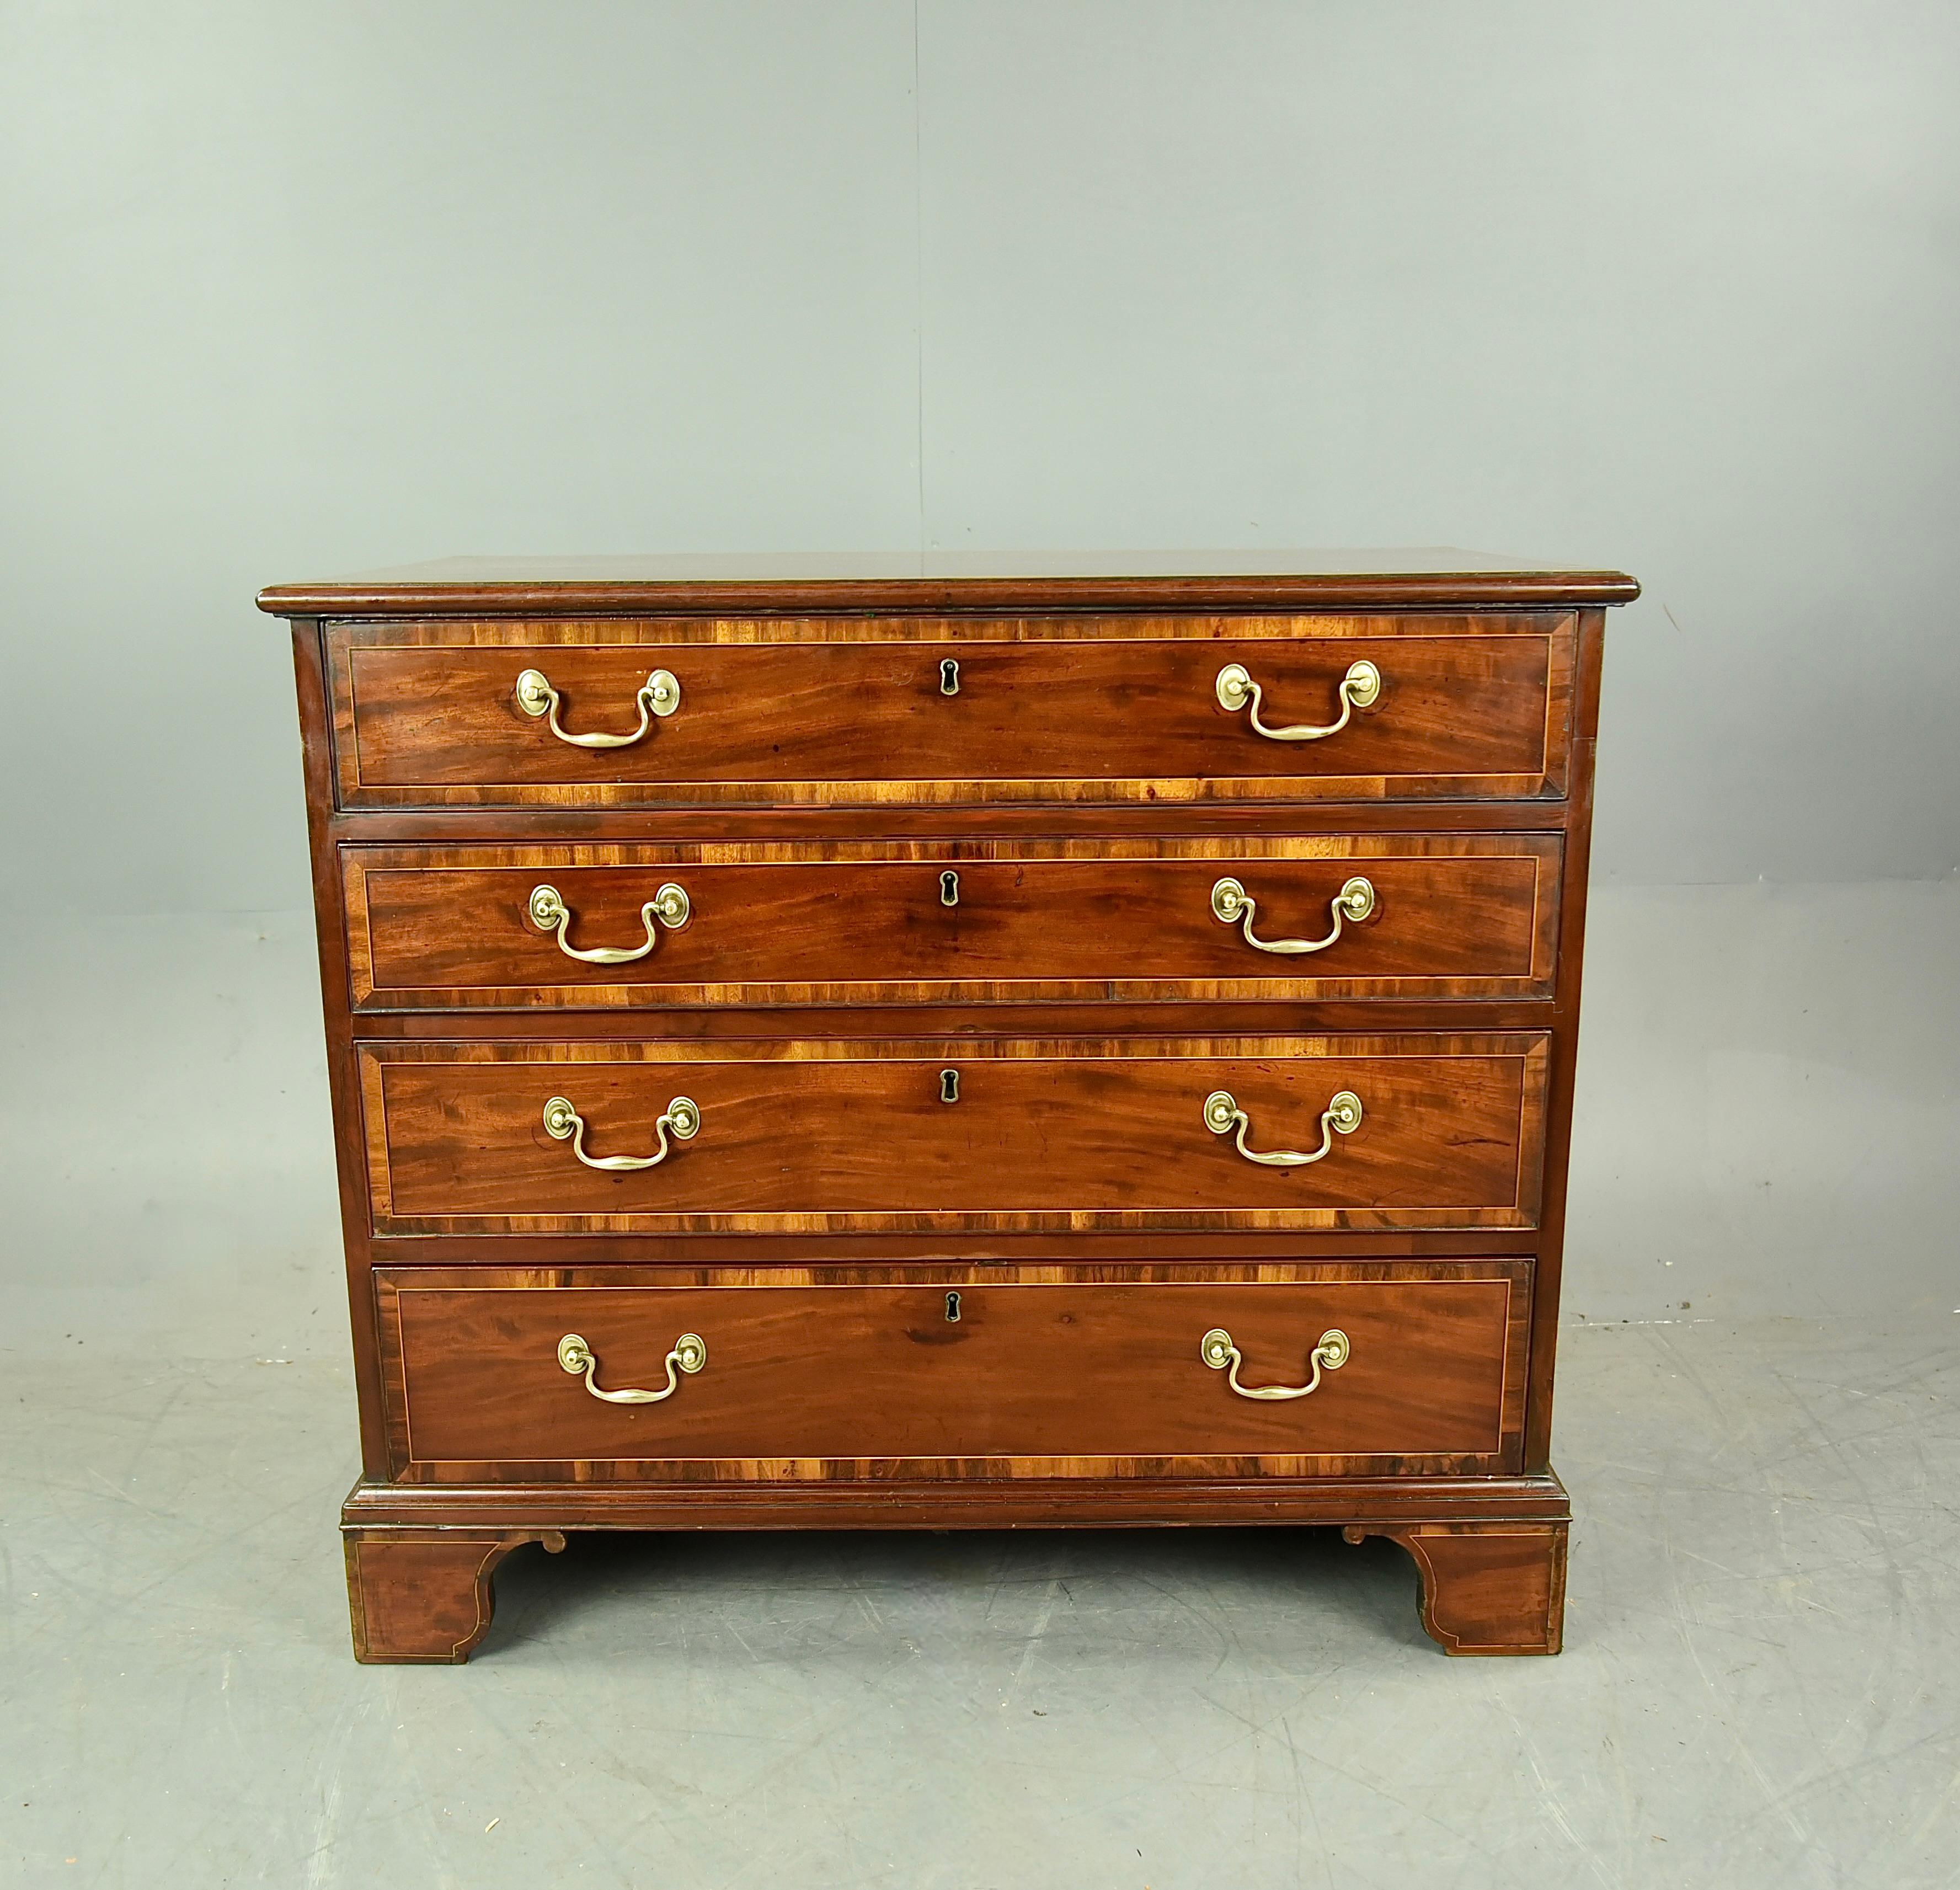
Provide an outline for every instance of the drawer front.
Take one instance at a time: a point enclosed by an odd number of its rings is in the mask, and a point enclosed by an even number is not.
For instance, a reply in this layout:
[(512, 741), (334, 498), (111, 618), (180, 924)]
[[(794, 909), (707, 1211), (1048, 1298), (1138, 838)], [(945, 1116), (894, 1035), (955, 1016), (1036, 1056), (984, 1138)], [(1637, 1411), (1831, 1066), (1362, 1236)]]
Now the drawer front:
[[(329, 634), (341, 799), (348, 807), (699, 804), (1516, 797), (1563, 793), (1574, 649), (1574, 619), (1545, 615), (963, 622), (338, 625)], [(1258, 687), (1258, 702), (1230, 708), (1220, 701), (1220, 677), (1235, 665)], [(1255, 728), (1326, 727), (1345, 724), (1320, 739), (1272, 740)], [(1373, 665), (1379, 692), (1360, 707), (1348, 679)], [(626, 745), (590, 747), (566, 738), (631, 737)]]
[[(1538, 1216), (1549, 1039), (1539, 1032), (1482, 1036), (501, 1044), (396, 1042), (358, 1046), (374, 1226), (381, 1233), (1076, 1230), (1110, 1228), (1370, 1229), (1533, 1226)], [(1310, 1163), (1268, 1165), (1251, 1155), (1324, 1151)], [(591, 1164), (620, 1160), (644, 1163), (659, 1161), (621, 1172)]]
[[(939, 1476), (1446, 1473), (1513, 1468), (1522, 1414), (1530, 1262), (1497, 1260), (1357, 1266), (862, 1269), (847, 1280), (792, 1271), (380, 1270), (376, 1277), (394, 1472), (409, 1481)], [(1251, 1399), (1232, 1388), (1249, 1389), (1314, 1389), (1290, 1400)], [(666, 1392), (658, 1402), (614, 1403), (594, 1392)]]
[[(1556, 937), (1559, 842), (1555, 837), (1475, 835), (1195, 841), (351, 848), (343, 850), (353, 1001), (359, 1009), (1078, 999), (1542, 996), (1551, 991)], [(663, 907), (676, 886), (684, 902), (679, 924), (647, 911)], [(1264, 950), (1252, 940), (1322, 949)]]

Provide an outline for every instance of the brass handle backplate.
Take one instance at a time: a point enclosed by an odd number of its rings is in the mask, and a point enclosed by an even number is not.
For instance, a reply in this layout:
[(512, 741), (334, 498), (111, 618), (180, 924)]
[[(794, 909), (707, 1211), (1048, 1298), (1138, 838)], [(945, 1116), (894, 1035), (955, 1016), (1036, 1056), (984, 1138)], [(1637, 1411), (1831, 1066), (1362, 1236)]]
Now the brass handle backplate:
[(634, 948), (574, 948), (566, 937), (572, 915), (555, 887), (542, 883), (532, 889), (527, 907), (530, 921), (542, 931), (555, 933), (558, 947), (568, 957), (584, 963), (609, 965), (631, 963), (651, 953), (657, 943), (656, 920), (673, 931), (686, 926), (691, 916), (691, 903), (684, 888), (671, 881), (659, 886), (654, 898), (642, 904), (639, 914), (645, 931), (645, 942)]
[(576, 1157), (590, 1168), (609, 1172), (635, 1172), (648, 1169), (664, 1161), (670, 1152), (669, 1132), (679, 1141), (691, 1141), (701, 1127), (701, 1110), (693, 1100), (683, 1096), (673, 1098), (655, 1124), (658, 1145), (655, 1153), (646, 1157), (619, 1156), (595, 1157), (587, 1154), (584, 1145), (585, 1123), (569, 1100), (563, 1096), (553, 1096), (543, 1106), (543, 1125), (548, 1134), (557, 1140), (571, 1139)]
[(662, 668), (651, 672), (635, 695), (640, 713), (639, 726), (630, 733), (622, 735), (603, 733), (568, 733), (558, 720), (561, 696), (541, 671), (527, 668), (517, 679), (515, 692), (518, 705), (528, 716), (546, 718), (552, 733), (565, 743), (588, 749), (614, 749), (632, 745), (647, 736), (654, 718), (665, 718), (674, 713), (680, 702), (680, 685), (672, 673)]
[(1233, 713), (1249, 705), (1251, 727), (1260, 735), (1271, 740), (1290, 742), (1318, 740), (1332, 736), (1348, 727), (1354, 708), (1370, 708), (1379, 698), (1384, 683), (1377, 666), (1363, 658), (1352, 662), (1337, 689), (1341, 714), (1328, 725), (1297, 725), (1283, 727), (1268, 727), (1259, 719), (1262, 691), (1243, 666), (1235, 662), (1222, 667), (1214, 682), (1216, 697), (1221, 707)]
[(1363, 921), (1374, 912), (1377, 897), (1371, 883), (1363, 877), (1351, 877), (1330, 902), (1332, 928), (1326, 936), (1316, 940), (1265, 940), (1255, 937), (1252, 928), (1257, 903), (1238, 880), (1230, 877), (1220, 878), (1211, 889), (1211, 906), (1215, 917), (1226, 925), (1240, 924), (1245, 942), (1262, 951), (1284, 956), (1318, 953), (1333, 945), (1341, 938), (1345, 922)]
[(1217, 1134), (1236, 1134), (1236, 1150), (1246, 1159), (1260, 1165), (1290, 1168), (1312, 1164), (1322, 1160), (1332, 1148), (1335, 1131), (1350, 1134), (1360, 1125), (1363, 1112), (1362, 1102), (1354, 1093), (1344, 1090), (1334, 1095), (1321, 1117), (1322, 1141), (1320, 1147), (1311, 1153), (1281, 1150), (1262, 1153), (1249, 1150), (1245, 1141), (1250, 1120), (1230, 1092), (1220, 1090), (1208, 1096), (1202, 1107), (1205, 1125)]
[(1319, 1388), (1323, 1367), (1328, 1370), (1338, 1370), (1347, 1362), (1352, 1350), (1347, 1334), (1336, 1328), (1325, 1332), (1309, 1355), (1312, 1375), (1306, 1386), (1247, 1387), (1240, 1383), (1238, 1375), (1242, 1357), (1228, 1331), (1215, 1328), (1205, 1334), (1201, 1342), (1201, 1355), (1205, 1364), (1215, 1370), (1227, 1370), (1230, 1389), (1244, 1398), (1264, 1401), (1287, 1401), (1307, 1396)]
[(578, 1333), (567, 1333), (558, 1341), (557, 1360), (566, 1373), (584, 1376), (587, 1389), (593, 1397), (610, 1403), (638, 1405), (655, 1403), (670, 1397), (679, 1386), (676, 1370), (691, 1375), (701, 1372), (707, 1361), (707, 1347), (698, 1334), (683, 1333), (666, 1357), (666, 1384), (660, 1389), (629, 1389), (609, 1391), (597, 1386), (595, 1376), (598, 1364), (586, 1341)]

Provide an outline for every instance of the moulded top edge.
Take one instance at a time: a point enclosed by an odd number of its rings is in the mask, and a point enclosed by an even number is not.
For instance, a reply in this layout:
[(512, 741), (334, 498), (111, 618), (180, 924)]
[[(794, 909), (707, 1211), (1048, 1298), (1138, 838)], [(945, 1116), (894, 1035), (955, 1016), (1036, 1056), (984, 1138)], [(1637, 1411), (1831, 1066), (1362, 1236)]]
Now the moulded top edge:
[(1239, 609), (1348, 607), (1511, 608), (1621, 605), (1640, 594), (1637, 583), (1619, 571), (1576, 570), (1449, 549), (1367, 552), (1243, 551), (1179, 552), (692, 555), (635, 558), (460, 558), (266, 587), (257, 597), (260, 609), (279, 616), (626, 616), (649, 614)]

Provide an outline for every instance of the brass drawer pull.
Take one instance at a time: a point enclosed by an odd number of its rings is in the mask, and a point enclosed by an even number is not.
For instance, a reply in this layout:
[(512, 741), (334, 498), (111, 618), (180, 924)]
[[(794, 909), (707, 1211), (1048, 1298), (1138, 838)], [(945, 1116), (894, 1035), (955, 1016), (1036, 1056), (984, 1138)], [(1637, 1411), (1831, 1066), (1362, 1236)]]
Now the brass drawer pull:
[(630, 746), (644, 738), (651, 727), (651, 718), (670, 717), (679, 706), (681, 688), (676, 678), (665, 669), (653, 670), (635, 695), (641, 715), (638, 727), (630, 734), (619, 735), (602, 733), (574, 734), (566, 732), (558, 721), (559, 695), (541, 671), (528, 668), (521, 673), (516, 684), (516, 699), (523, 712), (533, 718), (546, 717), (551, 733), (563, 743), (587, 749), (612, 749)]
[(1371, 883), (1364, 877), (1350, 877), (1331, 902), (1332, 931), (1318, 940), (1261, 940), (1252, 931), (1257, 904), (1237, 879), (1221, 877), (1211, 889), (1211, 905), (1215, 917), (1224, 924), (1241, 924), (1245, 942), (1262, 951), (1284, 956), (1317, 953), (1334, 945), (1341, 937), (1344, 922), (1364, 921), (1375, 909), (1376, 894)]
[(572, 1139), (577, 1159), (590, 1168), (609, 1172), (632, 1172), (646, 1169), (662, 1163), (670, 1153), (668, 1133), (682, 1141), (692, 1140), (701, 1127), (701, 1112), (695, 1101), (683, 1096), (674, 1097), (655, 1124), (658, 1146), (656, 1153), (647, 1157), (623, 1156), (594, 1157), (587, 1153), (584, 1144), (585, 1124), (569, 1100), (563, 1096), (552, 1097), (543, 1107), (543, 1122), (546, 1132), (555, 1140)]
[(1334, 1133), (1351, 1134), (1360, 1125), (1363, 1113), (1361, 1101), (1353, 1092), (1341, 1091), (1332, 1097), (1320, 1118), (1322, 1140), (1319, 1148), (1310, 1154), (1283, 1150), (1261, 1153), (1247, 1148), (1245, 1138), (1250, 1121), (1230, 1093), (1220, 1090), (1206, 1097), (1203, 1112), (1205, 1126), (1221, 1136), (1236, 1132), (1236, 1150), (1246, 1159), (1258, 1164), (1290, 1168), (1315, 1163), (1325, 1157), (1332, 1148)]
[(555, 886), (542, 883), (533, 889), (528, 901), (528, 916), (540, 930), (555, 933), (559, 949), (566, 956), (581, 962), (609, 965), (626, 963), (643, 958), (654, 950), (657, 941), (656, 919), (672, 930), (683, 928), (691, 918), (691, 904), (684, 888), (670, 882), (660, 886), (654, 898), (641, 905), (640, 915), (646, 934), (644, 943), (634, 948), (574, 948), (566, 936), (572, 915)]
[(1201, 1355), (1205, 1364), (1215, 1370), (1227, 1370), (1230, 1387), (1240, 1396), (1255, 1400), (1286, 1401), (1307, 1396), (1319, 1388), (1323, 1367), (1330, 1370), (1339, 1369), (1351, 1357), (1351, 1342), (1344, 1332), (1336, 1328), (1325, 1332), (1309, 1355), (1312, 1375), (1306, 1386), (1247, 1387), (1240, 1383), (1238, 1374), (1242, 1357), (1228, 1331), (1215, 1328), (1205, 1334), (1201, 1343)]
[(597, 1361), (585, 1340), (577, 1333), (568, 1333), (560, 1339), (557, 1349), (558, 1362), (568, 1374), (584, 1374), (587, 1389), (593, 1397), (610, 1403), (639, 1405), (661, 1402), (672, 1395), (679, 1386), (676, 1370), (692, 1375), (701, 1372), (708, 1360), (705, 1341), (697, 1334), (683, 1333), (666, 1357), (667, 1384), (660, 1389), (629, 1389), (606, 1391), (595, 1383)]
[(1262, 691), (1243, 666), (1235, 663), (1222, 668), (1215, 679), (1215, 694), (1220, 706), (1233, 713), (1250, 705), (1250, 723), (1254, 730), (1265, 737), (1279, 741), (1312, 741), (1326, 738), (1347, 727), (1354, 708), (1370, 708), (1379, 699), (1383, 685), (1380, 671), (1371, 661), (1360, 658), (1351, 663), (1338, 688), (1341, 711), (1337, 721), (1324, 726), (1298, 725), (1276, 728), (1266, 726), (1259, 718)]

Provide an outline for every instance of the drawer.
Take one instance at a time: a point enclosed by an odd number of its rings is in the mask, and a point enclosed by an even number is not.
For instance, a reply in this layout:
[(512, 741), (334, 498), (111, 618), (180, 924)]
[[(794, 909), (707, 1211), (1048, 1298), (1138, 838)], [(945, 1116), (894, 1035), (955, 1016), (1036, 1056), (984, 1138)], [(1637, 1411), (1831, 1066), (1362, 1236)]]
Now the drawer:
[[(1395, 1036), (498, 1043), (392, 1041), (358, 1045), (374, 1227), (382, 1233), (834, 1232), (1532, 1227), (1538, 1211), (1549, 1036), (1542, 1032)], [(1309, 1157), (1282, 1166), (1255, 1157)]]
[[(1515, 797), (1564, 792), (1577, 622), (1568, 612), (1290, 618), (1217, 617), (658, 623), (438, 623), (333, 625), (328, 635), (340, 800), (345, 807), (733, 804)], [(1279, 739), (1267, 730), (1328, 730), (1318, 739)]]
[(1080, 999), (1544, 996), (1552, 989), (1560, 845), (1555, 835), (1468, 835), (1188, 841), (348, 848), (342, 850), (353, 1001), (358, 1009)]
[[(408, 1481), (750, 1478), (776, 1481), (844, 1477), (1493, 1472), (1515, 1467), (1523, 1396), (1531, 1262), (1501, 1259), (1359, 1265), (862, 1268), (847, 1279), (806, 1272), (592, 1268), (548, 1272), (384, 1268), (375, 1274), (393, 1474)], [(1305, 1391), (1291, 1399), (1253, 1399), (1233, 1389), (1240, 1387)], [(617, 1403), (594, 1392), (666, 1392), (655, 1402)]]

